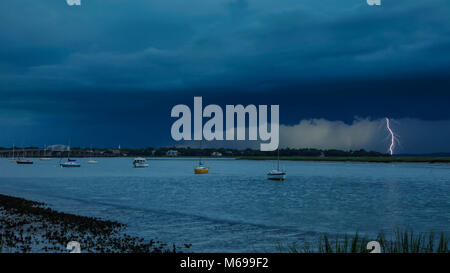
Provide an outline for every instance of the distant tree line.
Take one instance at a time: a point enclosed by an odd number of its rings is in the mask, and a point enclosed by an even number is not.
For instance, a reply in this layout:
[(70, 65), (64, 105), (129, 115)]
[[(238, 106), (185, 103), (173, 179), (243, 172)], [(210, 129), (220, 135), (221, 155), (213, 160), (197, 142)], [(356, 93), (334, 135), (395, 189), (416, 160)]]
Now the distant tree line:
[[(130, 156), (165, 156), (169, 150), (176, 150), (179, 156), (211, 156), (213, 152), (217, 152), (221, 153), (223, 157), (250, 156), (277, 156), (277, 151), (268, 152), (252, 149), (247, 149), (243, 150), (219, 148), (218, 149), (206, 148), (176, 147), (166, 147), (158, 148), (148, 147), (146, 148), (136, 149), (122, 148), (120, 153)], [(279, 150), (280, 156), (293, 156), (316, 157), (324, 156), (327, 157), (375, 157), (390, 156), (387, 154), (372, 151), (367, 151), (363, 149), (352, 151), (346, 151), (334, 149), (327, 150), (313, 149), (296, 149), (287, 148)]]
[[(216, 148), (218, 149), (208, 148), (174, 147), (166, 147), (156, 148), (152, 147), (140, 148), (121, 148), (120, 150), (116, 148), (89, 148), (71, 147), (72, 151), (80, 150), (85, 151), (92, 151), (96, 154), (100, 153), (105, 155), (112, 154), (119, 156), (138, 156), (149, 157), (153, 156), (157, 157), (166, 156), (169, 150), (175, 150), (178, 152), (178, 156), (211, 156), (213, 152), (217, 152), (221, 154), (222, 157), (257, 156), (277, 156), (277, 151), (271, 151), (269, 152), (251, 149), (240, 150), (234, 149)], [(334, 149), (325, 150), (317, 149), (307, 149), (309, 148), (299, 149), (285, 148), (279, 150), (280, 156), (287, 157), (293, 156), (304, 157), (318, 157), (322, 156), (327, 157), (381, 157), (390, 156), (389, 154), (372, 151), (367, 151), (363, 149), (352, 151), (346, 151)], [(38, 147), (25, 147), (26, 150), (31, 148), (38, 149)], [(8, 148), (0, 147), (0, 150), (9, 149), (13, 148)], [(16, 149), (21, 149), (20, 147), (16, 147)]]

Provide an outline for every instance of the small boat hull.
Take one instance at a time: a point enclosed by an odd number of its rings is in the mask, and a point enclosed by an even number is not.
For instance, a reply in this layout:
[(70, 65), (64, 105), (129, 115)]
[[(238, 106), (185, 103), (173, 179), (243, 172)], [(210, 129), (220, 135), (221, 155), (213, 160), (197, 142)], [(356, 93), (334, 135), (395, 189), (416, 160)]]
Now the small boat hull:
[(269, 180), (280, 181), (284, 181), (286, 177), (286, 173), (284, 172), (273, 171), (268, 173), (268, 178)]
[(147, 168), (149, 165), (150, 164), (144, 163), (135, 163), (134, 166), (134, 168)]
[(33, 164), (34, 162), (30, 160), (16, 160), (16, 163), (22, 165), (26, 165)]
[(145, 158), (139, 157), (134, 159), (133, 164), (134, 168), (147, 168), (149, 165), (146, 160)]
[(86, 162), (89, 164), (96, 164), (99, 162), (95, 160), (90, 160)]
[(68, 162), (62, 163), (60, 164), (61, 168), (68, 168), (81, 167), (81, 164), (77, 163), (72, 161), (73, 162)]
[(40, 158), (41, 161), (48, 161), (52, 160), (52, 158)]
[(194, 173), (197, 174), (207, 174), (209, 173), (209, 169), (207, 168), (202, 167), (200, 168), (194, 168)]

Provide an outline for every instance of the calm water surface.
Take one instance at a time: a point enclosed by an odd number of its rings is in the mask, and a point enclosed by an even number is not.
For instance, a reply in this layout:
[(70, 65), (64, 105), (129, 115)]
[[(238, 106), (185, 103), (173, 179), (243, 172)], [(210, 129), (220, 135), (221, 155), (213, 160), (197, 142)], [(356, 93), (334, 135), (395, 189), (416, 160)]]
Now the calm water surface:
[(86, 164), (87, 159), (80, 159), (82, 168), (66, 169), (60, 168), (56, 159), (47, 162), (36, 160), (34, 166), (19, 165), (0, 159), (0, 193), (9, 194), (47, 203), (53, 208), (67, 212), (119, 221), (128, 225), (128, 232), (150, 239), (156, 239), (171, 243), (193, 243), (192, 251), (209, 252), (278, 251), (278, 245), (313, 240), (322, 233), (341, 234), (359, 232), (370, 235), (382, 231), (389, 233), (397, 228), (411, 228), (418, 232), (450, 232), (450, 164), (438, 164), (395, 163), (391, 164), (331, 162), (282, 162), (288, 173), (286, 182), (266, 181), (266, 174), (275, 164), (270, 161), (213, 160), (206, 161), (211, 170), (209, 175), (193, 175), (194, 160), (182, 159), (167, 159), (149, 160), (150, 167), (145, 169), (133, 169), (131, 158), (99, 158), (99, 164), (93, 165)]

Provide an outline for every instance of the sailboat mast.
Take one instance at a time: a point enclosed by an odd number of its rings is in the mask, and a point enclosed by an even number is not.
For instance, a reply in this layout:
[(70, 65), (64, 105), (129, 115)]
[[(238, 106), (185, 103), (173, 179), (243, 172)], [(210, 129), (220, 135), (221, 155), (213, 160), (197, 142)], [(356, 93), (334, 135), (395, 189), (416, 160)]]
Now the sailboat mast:
[(279, 148), (277, 151), (278, 155), (277, 153), (277, 170), (280, 170), (279, 163)]
[(202, 156), (203, 150), (202, 152), (202, 147), (203, 139), (200, 143), (200, 154), (199, 165), (202, 165)]
[(69, 139), (68, 150), (68, 156), (67, 157), (69, 162), (70, 154), (70, 147), (71, 143)]

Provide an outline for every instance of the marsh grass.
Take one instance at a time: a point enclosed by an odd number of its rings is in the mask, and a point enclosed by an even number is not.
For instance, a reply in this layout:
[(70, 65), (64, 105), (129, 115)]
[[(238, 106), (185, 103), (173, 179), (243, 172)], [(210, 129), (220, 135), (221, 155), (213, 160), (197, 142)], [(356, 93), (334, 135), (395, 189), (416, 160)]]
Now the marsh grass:
[(375, 239), (370, 239), (366, 236), (361, 236), (358, 232), (352, 236), (344, 235), (343, 239), (337, 236), (332, 240), (327, 234), (321, 235), (316, 243), (314, 248), (312, 248), (310, 243), (305, 242), (302, 247), (298, 247), (295, 243), (286, 247), (279, 246), (280, 252), (301, 253), (368, 253), (372, 250), (367, 250), (367, 243), (371, 241), (376, 241), (380, 243), (382, 253), (450, 253), (449, 248), (449, 237), (444, 233), (440, 233), (438, 238), (432, 233), (415, 233), (412, 231), (406, 231), (396, 230), (391, 238), (387, 238), (381, 231)]
[(424, 234), (422, 233), (416, 234), (413, 232), (405, 232), (397, 231), (394, 235), (395, 239), (387, 240), (384, 235), (385, 234), (380, 234), (377, 239), (382, 247), (385, 253), (449, 253), (449, 237), (445, 234), (440, 232), (439, 238), (436, 238), (434, 233)]

